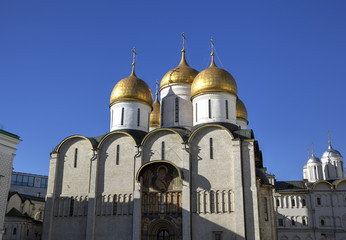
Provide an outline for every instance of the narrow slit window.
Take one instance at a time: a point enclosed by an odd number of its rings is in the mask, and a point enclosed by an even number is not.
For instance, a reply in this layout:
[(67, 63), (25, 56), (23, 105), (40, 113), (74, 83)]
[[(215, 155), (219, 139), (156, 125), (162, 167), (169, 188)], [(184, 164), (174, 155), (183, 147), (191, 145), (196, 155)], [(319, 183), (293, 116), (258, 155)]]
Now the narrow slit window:
[(73, 216), (74, 208), (74, 200), (72, 197), (70, 200), (70, 203), (69, 216)]
[(226, 119), (230, 118), (229, 117), (228, 114), (229, 116), (228, 111), (228, 100), (225, 100), (225, 107), (226, 115)]
[(306, 200), (304, 199), (302, 199), (302, 206), (305, 207), (306, 205)]
[(164, 206), (165, 200), (164, 202), (165, 198), (164, 193), (161, 193), (160, 200), (160, 213), (164, 213)]
[(208, 103), (208, 110), (209, 118), (211, 118), (211, 101), (209, 98)]
[(137, 114), (137, 126), (140, 126), (140, 110), (138, 107)]
[(165, 143), (166, 142), (162, 141), (161, 150), (161, 159), (164, 160), (165, 160)]
[(278, 208), (280, 205), (280, 200), (278, 199), (276, 199), (276, 204)]
[(317, 201), (317, 205), (321, 205), (321, 200), (318, 196)]
[(74, 162), (74, 168), (77, 168), (77, 164), (78, 154), (78, 148), (75, 149)]
[(306, 220), (304, 217), (302, 220), (302, 223), (305, 227), (307, 225)]
[(267, 221), (268, 221), (268, 206), (267, 199), (265, 196), (264, 200), (263, 205), (264, 203), (264, 220)]
[(13, 235), (16, 235), (17, 229), (15, 227), (13, 230)]
[(179, 98), (175, 98), (175, 122), (179, 122)]
[(293, 199), (291, 200), (292, 206), (293, 207), (295, 207), (295, 200)]
[(117, 197), (116, 193), (113, 197), (113, 212), (112, 210), (113, 215), (116, 215), (117, 213)]
[(121, 125), (124, 125), (124, 108), (122, 108), (121, 117)]
[(116, 150), (116, 165), (119, 165), (119, 162), (120, 158), (119, 160), (120, 149), (120, 145), (117, 145)]
[(210, 159), (213, 159), (213, 138), (210, 138)]
[(211, 191), (210, 194), (210, 212), (213, 213), (215, 212), (215, 196), (214, 191)]

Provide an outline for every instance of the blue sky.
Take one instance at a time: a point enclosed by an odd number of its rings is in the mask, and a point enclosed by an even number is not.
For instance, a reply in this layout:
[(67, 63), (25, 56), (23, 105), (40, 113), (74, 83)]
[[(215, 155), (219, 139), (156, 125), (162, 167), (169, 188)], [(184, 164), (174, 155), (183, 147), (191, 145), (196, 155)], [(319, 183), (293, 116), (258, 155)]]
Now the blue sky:
[(62, 139), (74, 134), (94, 136), (109, 132), (109, 96), (115, 84), (130, 74), (132, 57), (131, 49), (135, 46), (138, 54), (136, 69), (137, 76), (146, 81), (154, 93), (156, 80), (161, 80), (164, 74), (179, 63), (182, 45), (181, 33), (185, 31), (188, 64), (199, 71), (208, 67), (210, 60), (210, 36), (214, 37), (216, 53), (216, 64), (230, 72), (238, 84), (238, 95), (247, 106), (250, 125), (263, 153), (264, 165), (280, 180), (302, 180), (302, 168), (307, 160), (307, 150), (313, 140), (316, 154), (319, 158), (327, 147), (327, 129), (331, 132), (332, 146), (346, 156), (346, 106), (345, 81), (346, 73), (346, 1), (277, 1), (123, 1), (62, 1), (50, 2), (38, 1), (0, 1), (0, 81), (1, 85), (0, 104), (0, 128), (19, 135), (23, 141), (18, 146), (17, 155), (14, 160), (14, 171), (48, 174), (50, 152)]

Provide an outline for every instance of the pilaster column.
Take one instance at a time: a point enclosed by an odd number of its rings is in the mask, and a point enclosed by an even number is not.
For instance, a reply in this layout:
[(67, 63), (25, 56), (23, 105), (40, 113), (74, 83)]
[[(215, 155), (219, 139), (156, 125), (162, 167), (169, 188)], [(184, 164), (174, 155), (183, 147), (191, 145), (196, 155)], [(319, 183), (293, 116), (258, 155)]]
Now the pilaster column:
[(188, 240), (192, 239), (191, 236), (191, 207), (193, 203), (193, 200), (191, 195), (190, 182), (191, 171), (190, 170), (190, 150), (187, 145), (184, 145), (183, 158), (183, 167), (182, 171), (183, 175), (182, 183), (183, 187), (182, 192), (182, 229), (183, 227), (182, 232), (183, 234), (182, 239), (184, 240)]
[(229, 169), (231, 173), (232, 171), (234, 184), (237, 187), (233, 189), (234, 195), (234, 201), (232, 204), (234, 207), (234, 214), (236, 214), (236, 234), (238, 235), (238, 239), (245, 239), (246, 235), (246, 222), (241, 220), (244, 219), (245, 221), (245, 202), (244, 197), (243, 172), (242, 159), (241, 142), (239, 139), (234, 139), (232, 142), (233, 158), (234, 160), (233, 165), (233, 169)]
[(88, 205), (87, 219), (86, 234), (86, 240), (94, 240), (95, 224), (96, 213), (97, 183), (98, 169), (99, 155), (99, 151), (97, 150), (93, 150), (93, 155), (90, 160), (90, 169), (89, 184)]
[(135, 160), (134, 167), (134, 174), (133, 172), (134, 179), (133, 200), (133, 233), (132, 238), (133, 240), (137, 240), (141, 239), (141, 188), (140, 183), (136, 181), (136, 175), (140, 168), (142, 164), (142, 155), (140, 149), (138, 152), (134, 157), (134, 162)]
[(56, 192), (56, 186), (58, 178), (59, 155), (59, 153), (51, 153), (49, 172), (48, 185), (46, 197), (45, 208), (43, 227), (42, 239), (45, 239), (50, 240), (52, 237), (52, 229), (54, 218), (53, 220), (54, 214), (54, 209), (55, 199), (57, 195)]

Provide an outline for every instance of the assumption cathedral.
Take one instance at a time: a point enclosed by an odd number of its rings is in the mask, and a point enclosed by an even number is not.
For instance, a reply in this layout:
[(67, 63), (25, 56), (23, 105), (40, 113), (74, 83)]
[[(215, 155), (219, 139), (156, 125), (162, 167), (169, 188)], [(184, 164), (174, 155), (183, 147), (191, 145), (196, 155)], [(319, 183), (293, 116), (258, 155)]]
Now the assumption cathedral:
[[(212, 41), (211, 63), (208, 68), (200, 72), (189, 66), (185, 58), (185, 48), (183, 47), (181, 60), (178, 66), (165, 74), (156, 90), (155, 101), (148, 85), (135, 74), (135, 51), (134, 53), (132, 71), (129, 76), (117, 82), (110, 96), (110, 133), (101, 136), (89, 137), (78, 135), (68, 137), (58, 144), (51, 154), (43, 233), (43, 239), (52, 240), (81, 240), (140, 239), (144, 240), (233, 239), (278, 239), (278, 220), (285, 221), (281, 227), (283, 239), (292, 239), (291, 219), (285, 212), (287, 208), (277, 212), (278, 204), (282, 207), (287, 195), (301, 194), (302, 191), (284, 191), (289, 186), (281, 183), (280, 193), (275, 191), (275, 176), (266, 174), (262, 159), (262, 155), (252, 130), (248, 128), (247, 110), (239, 97), (236, 82), (230, 73), (215, 65)], [(316, 160), (312, 159), (304, 169), (304, 174), (315, 181), (322, 172), (322, 168), (315, 168)], [(310, 223), (310, 217), (306, 214), (305, 224)], [(345, 175), (343, 171), (337, 170), (340, 177)], [(298, 197), (296, 201), (294, 207), (299, 206)]]

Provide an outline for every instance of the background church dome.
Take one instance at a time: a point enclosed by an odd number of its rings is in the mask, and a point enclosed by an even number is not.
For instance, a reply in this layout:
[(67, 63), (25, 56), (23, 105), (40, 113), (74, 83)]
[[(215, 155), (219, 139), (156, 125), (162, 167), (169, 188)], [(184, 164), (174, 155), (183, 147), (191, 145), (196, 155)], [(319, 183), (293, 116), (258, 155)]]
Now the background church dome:
[(334, 149), (329, 145), (328, 149), (324, 152), (321, 158), (322, 159), (340, 158), (342, 158), (342, 156), (339, 151), (338, 151)]
[(159, 103), (157, 92), (156, 94), (156, 98), (152, 106), (153, 108), (153, 109), (150, 115), (150, 127), (160, 127), (160, 101)]
[(247, 111), (245, 106), (243, 102), (238, 98), (237, 97), (236, 106), (236, 117), (239, 118), (243, 119), (247, 121)]
[(311, 154), (313, 155), (309, 158), (307, 163), (309, 164), (310, 163), (321, 163), (321, 160), (318, 158), (313, 154)]
[(178, 66), (175, 68), (166, 73), (162, 79), (160, 85), (160, 89), (161, 89), (169, 85), (180, 84), (191, 84), (198, 73), (198, 71), (190, 67), (187, 63), (185, 57), (185, 51), (183, 48), (182, 53), (182, 57), (180, 62)]
[(192, 84), (191, 93), (192, 98), (199, 94), (203, 93), (212, 92), (227, 92), (232, 94), (237, 95), (237, 86), (235, 81), (231, 74), (225, 70), (217, 67), (214, 62), (214, 59), (212, 59), (212, 63), (209, 67), (198, 74), (194, 80)]
[(111, 94), (110, 101), (110, 106), (117, 102), (122, 101), (138, 101), (149, 105), (152, 106), (153, 100), (151, 89), (149, 87), (144, 81), (140, 79), (135, 75), (134, 70), (133, 70), (130, 76), (119, 81), (115, 86)]

